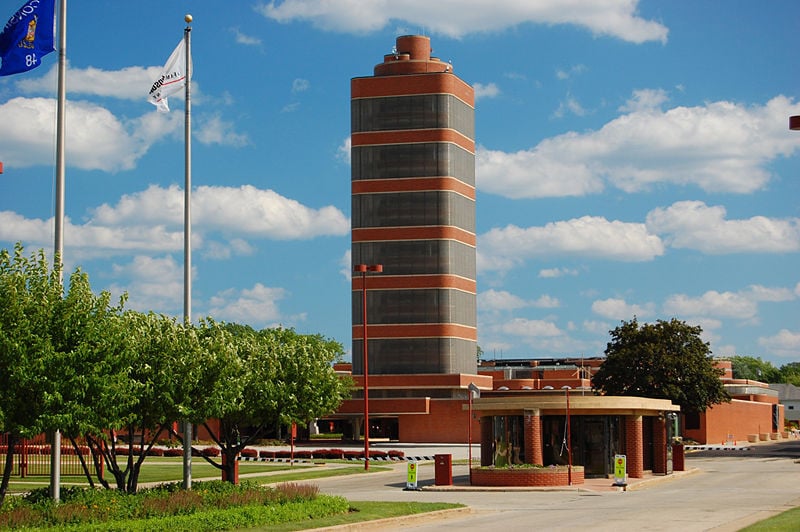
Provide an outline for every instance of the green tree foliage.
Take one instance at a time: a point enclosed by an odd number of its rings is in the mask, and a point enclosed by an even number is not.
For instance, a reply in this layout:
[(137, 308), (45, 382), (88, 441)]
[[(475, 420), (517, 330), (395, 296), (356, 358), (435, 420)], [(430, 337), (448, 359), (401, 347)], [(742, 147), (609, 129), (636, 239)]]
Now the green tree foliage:
[(201, 372), (200, 365), (204, 359), (198, 336), (194, 327), (179, 323), (172, 317), (151, 313), (146, 314), (129, 311), (124, 314), (121, 325), (126, 333), (125, 351), (132, 395), (130, 399), (132, 403), (123, 416), (117, 419), (109, 419), (110, 427), (124, 426), (129, 438), (124, 467), (118, 458), (113, 439), (110, 446), (98, 446), (104, 457), (108, 469), (113, 475), (120, 490), (132, 493), (137, 491), (140, 468), (150, 450), (170, 423), (191, 416), (192, 392), (198, 391), (197, 380)]
[(768, 383), (781, 383), (792, 384), (796, 386), (800, 386), (800, 362), (791, 362), (776, 368), (770, 361), (763, 361), (760, 357), (744, 356), (731, 356), (733, 375), (734, 378), (755, 380)]
[(0, 504), (6, 494), (10, 477), (14, 445), (19, 438), (35, 436), (48, 428), (48, 414), (58, 401), (58, 391), (55, 387), (50, 364), (56, 355), (51, 336), (52, 321), (56, 306), (61, 299), (63, 291), (58, 270), (51, 270), (43, 252), (26, 257), (22, 246), (17, 243), (12, 254), (5, 250), (0, 250), (0, 369), (0, 432), (8, 433), (8, 449), (3, 477), (0, 483)]
[(769, 383), (774, 383), (781, 382), (781, 371), (770, 362), (761, 360), (761, 358), (748, 356), (734, 356), (730, 358), (732, 365), (733, 377), (737, 379), (746, 379), (759, 381)]
[(781, 366), (780, 370), (780, 382), (794, 385), (800, 387), (800, 362), (792, 362)]
[(268, 426), (287, 426), (294, 422), (307, 423), (316, 418), (334, 411), (349, 392), (349, 382), (336, 375), (332, 363), (341, 360), (344, 351), (341, 344), (318, 335), (301, 335), (290, 329), (279, 328), (256, 331), (249, 327), (235, 324), (217, 324), (207, 319), (202, 328), (201, 337), (205, 339), (207, 349), (215, 354), (218, 371), (207, 371), (203, 387), (219, 399), (198, 405), (196, 413), (199, 420), (216, 419), (219, 423), (219, 437), (210, 425), (205, 426), (221, 450), (222, 463), (218, 464), (209, 457), (203, 458), (225, 471), (227, 480), (233, 481), (233, 470), (236, 456), (243, 448), (257, 439)]
[[(342, 359), (343, 345), (318, 335), (301, 335), (290, 329), (266, 329), (261, 331), (235, 324), (218, 324), (209, 318), (196, 326), (179, 322), (168, 316), (123, 310), (125, 296), (112, 306), (109, 293), (93, 294), (87, 275), (76, 269), (65, 298), (59, 270), (50, 270), (43, 251), (26, 258), (19, 243), (12, 254), (0, 249), (0, 432), (8, 433), (10, 461), (16, 440), (49, 430), (60, 429), (74, 444), (81, 437), (92, 450), (92, 464), (99, 482), (108, 489), (112, 486), (98, 473), (104, 469), (119, 491), (136, 492), (141, 464), (161, 434), (179, 419), (201, 424), (214, 417), (221, 422), (218, 440), (232, 474), (236, 454), (266, 427), (305, 423), (335, 410), (349, 391), (350, 382), (334, 373), (333, 363)], [(116, 432), (126, 432), (130, 440), (124, 452), (118, 452)], [(7, 489), (11, 468), (8, 460), (0, 488), (0, 503)], [(83, 467), (91, 484), (89, 465)]]
[(610, 395), (637, 396), (668, 399), (681, 406), (682, 412), (701, 412), (711, 405), (731, 401), (720, 379), (722, 370), (715, 366), (708, 343), (703, 342), (700, 336), (702, 329), (698, 326), (691, 326), (674, 318), (669, 321), (658, 320), (655, 324), (639, 324), (635, 318), (610, 331), (611, 339), (605, 351), (606, 359), (592, 380), (593, 387), (599, 392)]

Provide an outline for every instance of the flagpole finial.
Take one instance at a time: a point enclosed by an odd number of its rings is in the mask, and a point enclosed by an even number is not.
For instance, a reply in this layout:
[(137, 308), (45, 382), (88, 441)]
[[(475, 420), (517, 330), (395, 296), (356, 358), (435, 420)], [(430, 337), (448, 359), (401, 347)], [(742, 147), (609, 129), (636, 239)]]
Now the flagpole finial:
[(193, 18), (191, 14), (186, 14), (184, 18), (185, 22), (188, 24), (190, 24), (192, 22)]

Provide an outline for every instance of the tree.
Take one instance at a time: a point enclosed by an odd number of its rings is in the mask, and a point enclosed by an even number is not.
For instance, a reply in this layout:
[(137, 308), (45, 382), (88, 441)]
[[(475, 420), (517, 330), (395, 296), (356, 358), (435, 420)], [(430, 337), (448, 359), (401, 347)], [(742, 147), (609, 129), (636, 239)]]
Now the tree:
[(343, 352), (341, 344), (317, 335), (300, 335), (291, 329), (267, 329), (256, 331), (249, 327), (235, 324), (217, 324), (207, 319), (201, 328), (200, 335), (209, 360), (204, 366), (202, 381), (207, 394), (216, 398), (212, 402), (204, 398), (194, 411), (196, 417), (203, 420), (214, 419), (220, 421), (218, 434), (205, 422), (206, 428), (214, 441), (220, 447), (222, 458), (221, 464), (203, 455), (208, 462), (224, 471), (226, 479), (233, 482), (236, 455), (259, 437), (268, 427), (299, 422), (305, 423), (335, 410), (348, 392), (350, 386), (334, 372), (332, 363), (341, 359)]
[(737, 379), (746, 379), (759, 381), (767, 383), (774, 383), (781, 382), (781, 372), (769, 362), (757, 357), (747, 356), (731, 356), (733, 377)]
[(794, 385), (800, 387), (800, 362), (791, 362), (780, 367), (780, 382)]
[(35, 436), (47, 428), (47, 417), (57, 396), (54, 384), (55, 373), (51, 371), (50, 363), (56, 355), (50, 333), (55, 305), (61, 300), (63, 292), (58, 269), (50, 270), (43, 250), (26, 258), (22, 245), (17, 243), (13, 255), (3, 248), (0, 253), (0, 431), (8, 434), (8, 445), (3, 477), (0, 483), (0, 505), (4, 499), (9, 483), (15, 444), (21, 438)]
[[(78, 269), (70, 278), (67, 296), (56, 304), (52, 329), (52, 340), (56, 354), (50, 366), (57, 392), (57, 403), (49, 421), (50, 426), (59, 427), (77, 451), (79, 438), (85, 439), (94, 452), (99, 446), (108, 442), (108, 429), (119, 428), (136, 403), (135, 386), (129, 375), (131, 365), (126, 353), (130, 338), (122, 313), (126, 296), (121, 296), (118, 306), (111, 306), (109, 292), (93, 293), (87, 275)], [(100, 482), (108, 489), (108, 483), (101, 474), (100, 453), (92, 452), (93, 466)], [(90, 486), (94, 487), (93, 479), (82, 453), (76, 452)]]
[(639, 324), (635, 317), (632, 321), (625, 322), (610, 332), (611, 338), (605, 351), (606, 359), (592, 379), (592, 384), (596, 391), (609, 395), (637, 396), (668, 399), (680, 406), (683, 412), (703, 412), (711, 405), (731, 401), (720, 379), (723, 370), (715, 366), (708, 343), (701, 341), (702, 328), (698, 326), (691, 326), (674, 318), (669, 321), (658, 320), (655, 324)]

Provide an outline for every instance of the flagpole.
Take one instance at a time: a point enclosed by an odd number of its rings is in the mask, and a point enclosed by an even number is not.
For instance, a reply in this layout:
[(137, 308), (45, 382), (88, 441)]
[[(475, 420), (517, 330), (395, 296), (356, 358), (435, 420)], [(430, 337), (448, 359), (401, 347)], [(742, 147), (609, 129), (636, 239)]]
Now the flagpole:
[[(186, 78), (185, 89), (185, 179), (184, 202), (184, 323), (187, 327), (191, 322), (191, 79), (192, 75), (191, 52), (191, 29), (189, 25), (192, 21), (192, 16), (188, 14), (184, 16), (187, 25), (184, 30), (185, 52), (185, 74)], [(192, 479), (191, 467), (192, 457), (192, 424), (190, 420), (184, 420), (183, 486), (187, 490), (191, 489)]]
[[(67, 0), (61, 0), (59, 12), (59, 44), (57, 102), (56, 147), (56, 172), (55, 195), (54, 266), (57, 270), (59, 282), (63, 287), (63, 246), (65, 191), (65, 114), (66, 92), (65, 80), (66, 76), (66, 22)], [(61, 433), (57, 428), (53, 433), (51, 448), (50, 489), (51, 498), (56, 502), (60, 502), (61, 450)]]

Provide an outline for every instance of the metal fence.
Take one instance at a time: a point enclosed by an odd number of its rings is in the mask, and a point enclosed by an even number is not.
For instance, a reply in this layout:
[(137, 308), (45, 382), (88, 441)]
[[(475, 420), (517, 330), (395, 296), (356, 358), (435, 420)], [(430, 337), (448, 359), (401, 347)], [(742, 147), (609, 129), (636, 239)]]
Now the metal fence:
[[(44, 434), (31, 439), (22, 439), (17, 441), (15, 447), (11, 474), (22, 478), (34, 476), (49, 476), (51, 468), (51, 445), (47, 442)], [(70, 442), (62, 441), (60, 457), (61, 471), (61, 476), (83, 476), (84, 472), (78, 455)], [(0, 473), (4, 472), (8, 450), (8, 435), (3, 433), (0, 437)], [(91, 454), (88, 446), (78, 445), (78, 451), (83, 457), (91, 469)]]

